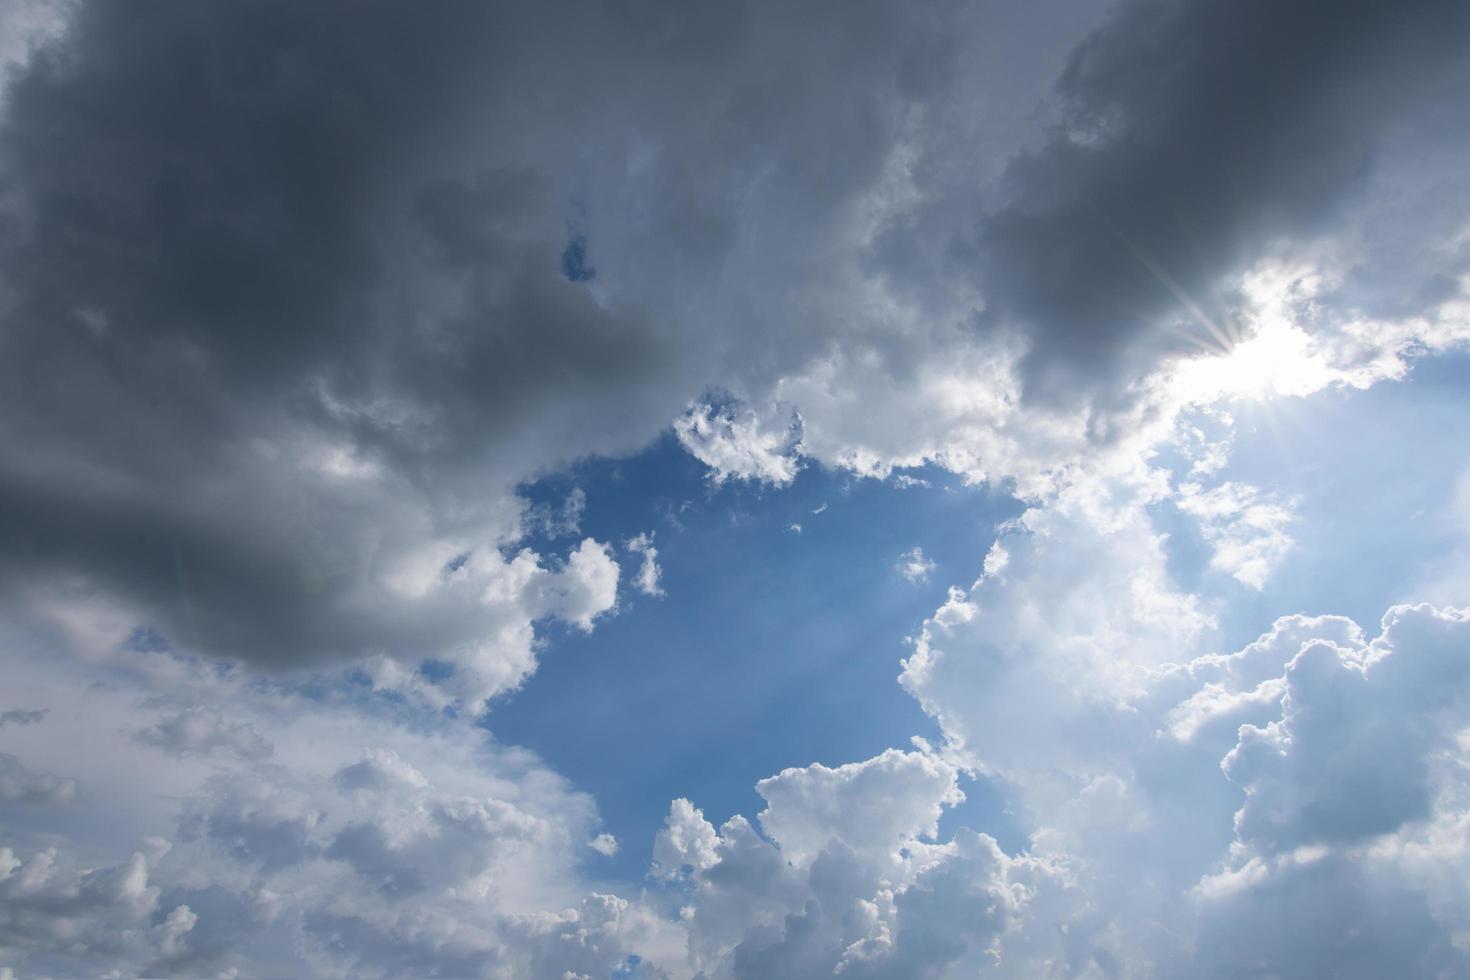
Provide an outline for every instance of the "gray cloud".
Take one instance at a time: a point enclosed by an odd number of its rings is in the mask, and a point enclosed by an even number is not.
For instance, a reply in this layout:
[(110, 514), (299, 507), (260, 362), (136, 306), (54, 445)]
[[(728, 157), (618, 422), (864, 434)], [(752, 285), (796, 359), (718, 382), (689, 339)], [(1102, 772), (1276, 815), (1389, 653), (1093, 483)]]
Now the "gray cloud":
[(226, 721), (217, 710), (193, 706), (170, 714), (153, 725), (139, 730), (135, 736), (139, 741), (180, 757), (216, 753), (231, 754), (246, 760), (257, 760), (269, 757), (273, 750), (271, 744), (248, 723), (233, 724)]
[(1463, 646), (1466, 617), (1421, 606), (1395, 608), (1385, 618), (1384, 633), (1366, 652), (1320, 640), (1303, 645), (1286, 669), (1283, 714), (1279, 724), (1241, 727), (1238, 744), (1221, 764), (1227, 776), (1246, 791), (1246, 801), (1235, 820), (1238, 837), (1266, 854), (1306, 845), (1349, 844), (1396, 830), (1405, 823), (1429, 817), (1434, 803), (1435, 767), (1441, 755), (1454, 753), (1454, 740), (1470, 717), (1466, 686), (1470, 678), (1470, 661)]
[[(1104, 405), (1128, 400), (1137, 365), (1179, 348), (1154, 327), (1179, 315), (1181, 291), (1223, 318), (1227, 277), (1281, 244), (1343, 227), (1377, 172), (1390, 122), (1422, 140), (1434, 105), (1453, 89), (1468, 19), (1459, 5), (1128, 4), (1065, 57), (1092, 20), (1046, 21), (997, 7), (850, 5), (839, 12), (754, 3), (710, 7), (586, 5), (573, 17), (543, 9), (452, 3), (409, 14), (388, 4), (206, 4), (177, 9), (85, 2), (9, 82), (0, 137), (5, 374), (0, 385), (0, 579), (32, 606), (101, 593), (179, 646), (279, 665), (372, 654), (449, 658), (505, 628), (505, 617), (436, 588), (405, 597), (386, 582), (428, 542), (481, 553), (513, 544), (522, 518), (508, 496), (520, 480), (588, 453), (622, 453), (643, 444), (711, 386), (756, 400), (842, 349), (854, 360), (819, 388), (843, 407), (846, 445), (818, 441), (825, 458), (847, 461), (901, 411), (852, 412), (874, 386), (928, 402), (924, 386), (900, 385), (930, 362), (963, 363), (970, 343), (1016, 332), (1028, 343), (1029, 392), (1085, 391)], [(1446, 295), (1456, 265), (1447, 258), (1430, 269), (1421, 302)], [(1060, 66), (1049, 132), (1027, 114)], [(524, 653), (502, 673), (510, 687), (534, 664)], [(945, 446), (925, 443), (898, 453), (943, 456)]]
[[(940, 26), (876, 6), (814, 17), (797, 32), (778, 8), (588, 7), (574, 18), (539, 9), (450, 4), (410, 15), (389, 5), (213, 5), (184, 10), (81, 3), (63, 37), (39, 49), (8, 87), (0, 153), (4, 175), (4, 465), (0, 472), (0, 576), (31, 593), (81, 578), (179, 645), (278, 664), (383, 651), (441, 653), (494, 630), (477, 609), (396, 600), (379, 576), (426, 538), (491, 549), (514, 539), (515, 513), (503, 500), (518, 480), (589, 452), (624, 452), (651, 438), (696, 394), (723, 375), (755, 385), (818, 352), (840, 322), (826, 314), (793, 331), (792, 312), (818, 299), (842, 259), (821, 257), (892, 150), (902, 104), (931, 92), (955, 54)], [(572, 220), (597, 278), (570, 282), (561, 265)], [(759, 251), (780, 238), (780, 258)]]
[(0, 713), (0, 729), (10, 725), (23, 726), (37, 724), (44, 720), (50, 709), (13, 709)]
[(1466, 970), (1466, 959), (1431, 912), (1421, 883), (1377, 877), (1352, 860), (1332, 857), (1303, 868), (1289, 870), (1230, 903), (1211, 910), (1194, 963), (1205, 965), (1201, 975), (1224, 978), (1249, 975), (1267, 967), (1273, 976), (1304, 979), (1326, 975), (1362, 980), (1386, 976), (1454, 976)]
[(321, 850), (313, 839), (313, 832), (322, 819), (322, 814), (303, 793), (287, 785), (283, 774), (276, 772), (280, 788), (260, 776), (220, 777), (213, 780), (209, 792), (192, 802), (191, 808), (180, 821), (180, 837), (185, 840), (206, 840), (241, 863), (268, 871), (289, 867), (315, 856)]
[(16, 756), (6, 753), (0, 753), (0, 801), (44, 804), (69, 803), (76, 798), (77, 786), (74, 780), (49, 773), (37, 773), (24, 766)]
[(1251, 2), (1235, 4), (1132, 2), (1074, 50), (1057, 85), (1055, 135), (1045, 146), (1015, 158), (1005, 179), (1005, 203), (983, 221), (975, 257), (991, 320), (1021, 329), (1030, 344), (1028, 377), (1034, 389), (1053, 395), (1111, 380), (1145, 349), (1191, 349), (1173, 330), (1214, 345), (1209, 329), (1231, 334), (1231, 277), (1282, 246), (1307, 243), (1328, 232), (1341, 233), (1373, 173), (1405, 117), (1419, 122), (1417, 140), (1436, 138), (1436, 109), (1464, 89), (1463, 47), (1470, 36), (1470, 12), (1453, 1), (1397, 7), (1373, 3)]

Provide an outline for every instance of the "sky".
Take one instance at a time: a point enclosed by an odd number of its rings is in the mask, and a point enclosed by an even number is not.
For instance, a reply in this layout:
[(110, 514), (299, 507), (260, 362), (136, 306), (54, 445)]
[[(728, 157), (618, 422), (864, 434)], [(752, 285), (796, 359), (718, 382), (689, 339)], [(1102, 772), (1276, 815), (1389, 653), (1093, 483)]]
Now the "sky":
[(0, 20), (0, 976), (480, 977), (557, 979), (1470, 977), (1470, 183), (1469, 8), (1451, 0), (792, 3), (197, 2), (8, 0)]

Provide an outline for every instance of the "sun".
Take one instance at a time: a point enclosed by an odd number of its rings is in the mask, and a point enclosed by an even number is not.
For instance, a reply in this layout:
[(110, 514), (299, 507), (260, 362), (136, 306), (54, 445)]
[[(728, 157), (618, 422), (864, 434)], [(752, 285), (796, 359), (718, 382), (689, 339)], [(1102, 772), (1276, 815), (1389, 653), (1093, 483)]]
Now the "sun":
[(1248, 309), (1219, 347), (1208, 345), (1206, 352), (1177, 363), (1170, 379), (1175, 391), (1187, 402), (1203, 404), (1223, 399), (1263, 400), (1286, 396), (1304, 396), (1323, 389), (1341, 377), (1322, 341), (1296, 322), (1304, 290), (1301, 277), (1284, 273), (1258, 273), (1247, 283)]

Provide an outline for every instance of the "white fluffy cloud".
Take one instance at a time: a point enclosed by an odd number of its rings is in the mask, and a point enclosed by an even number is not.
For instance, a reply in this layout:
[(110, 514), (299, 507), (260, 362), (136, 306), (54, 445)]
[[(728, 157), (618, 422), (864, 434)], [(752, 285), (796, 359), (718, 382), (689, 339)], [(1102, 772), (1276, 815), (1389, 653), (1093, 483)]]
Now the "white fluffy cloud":
[[(1390, 610), (1374, 639), (1342, 617), (1287, 617), (1240, 652), (1169, 663), (1134, 660), (1125, 685), (1074, 653), (1078, 638), (1066, 632), (1015, 635), (1007, 621), (1029, 593), (1012, 579), (978, 585), (976, 605), (957, 593), (925, 628), (929, 672), (906, 674), (953, 739), (946, 753), (891, 751), (860, 764), (788, 770), (757, 785), (768, 804), (757, 828), (738, 816), (716, 831), (688, 801), (675, 801), (656, 851), (666, 876), (681, 868), (691, 961), (707, 977), (806, 976), (1141, 976), (1163, 974), (1310, 976), (1457, 975), (1470, 967), (1464, 936), (1470, 785), (1463, 757), (1470, 724), (1470, 615), (1453, 609), (1403, 605)], [(1009, 856), (985, 835), (962, 829), (947, 843), (932, 843), (937, 816), (959, 800), (955, 767), (964, 763), (1004, 774), (1031, 828), (1028, 850)], [(1115, 658), (1156, 629), (1126, 610), (1104, 633), (1088, 633), (1087, 644), (1113, 643)], [(1013, 575), (1028, 575), (1046, 555), (1025, 546)], [(1003, 706), (1024, 694), (1024, 707), (1043, 719), (1027, 726)], [(989, 661), (986, 684), (966, 676), (960, 659)], [(1003, 655), (1023, 643), (1026, 664)]]
[(830, 769), (817, 763), (802, 769), (789, 769), (759, 782), (755, 788), (768, 804), (758, 817), (763, 831), (779, 845), (786, 859), (800, 863), (810, 861), (832, 841), (840, 841), (868, 864), (897, 857), (908, 842), (934, 836), (942, 807), (964, 800), (956, 785), (957, 774), (953, 766), (927, 753), (890, 750), (870, 760)]
[(931, 843), (941, 808), (961, 800), (954, 767), (928, 751), (890, 751), (869, 760), (832, 769), (818, 765), (786, 771), (757, 784), (768, 805), (759, 818), (764, 838), (742, 817), (734, 817), (717, 831), (686, 800), (675, 801), (659, 841), (665, 869), (683, 863), (689, 902), (683, 909), (692, 964), (707, 978), (789, 976), (917, 977), (999, 963), (1006, 938), (1018, 930), (1037, 895), (1055, 896), (1064, 888), (1059, 868), (1031, 858), (1010, 859), (990, 838), (964, 829), (946, 844)]
[(799, 417), (791, 415), (783, 423), (779, 416), (779, 407), (770, 419), (759, 416), (748, 406), (720, 407), (708, 404), (696, 404), (674, 421), (674, 430), (680, 442), (688, 452), (709, 467), (712, 479), (717, 483), (732, 479), (762, 482), (778, 487), (787, 485), (796, 477), (801, 441), (801, 423)]
[[(1043, 521), (1025, 520), (1006, 542), (1011, 558), (1005, 570), (952, 597), (926, 624), (902, 678), (951, 737), (960, 760), (1003, 776), (1029, 817), (1032, 850), (1071, 867), (1093, 910), (1067, 925), (1097, 964), (1112, 963), (1126, 974), (1177, 969), (1207, 947), (1204, 972), (1230, 976), (1254, 970), (1284, 976), (1458, 972), (1470, 965), (1458, 943), (1463, 900), (1426, 857), (1437, 849), (1445, 862), (1464, 862), (1462, 847), (1445, 844), (1466, 818), (1462, 733), (1470, 722), (1464, 699), (1470, 620), (1452, 608), (1396, 607), (1374, 640), (1342, 617), (1287, 617), (1257, 641), (1230, 656), (1190, 655), (1210, 633), (1199, 609), (1149, 572), (1161, 566), (1157, 540), (1120, 523), (1104, 546), (1096, 530), (1064, 526), (1054, 511)], [(1400, 927), (1412, 941), (1387, 940)]]

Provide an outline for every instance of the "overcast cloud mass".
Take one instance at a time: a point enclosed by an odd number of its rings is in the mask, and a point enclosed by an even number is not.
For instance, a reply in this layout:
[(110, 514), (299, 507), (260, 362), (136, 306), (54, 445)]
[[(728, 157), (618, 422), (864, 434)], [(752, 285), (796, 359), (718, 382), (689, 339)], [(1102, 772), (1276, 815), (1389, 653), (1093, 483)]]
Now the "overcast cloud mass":
[(788, 978), (1470, 977), (1470, 122), (1470, 6), (1456, 0), (793, 3), (0, 0), (0, 980), (28, 976)]

